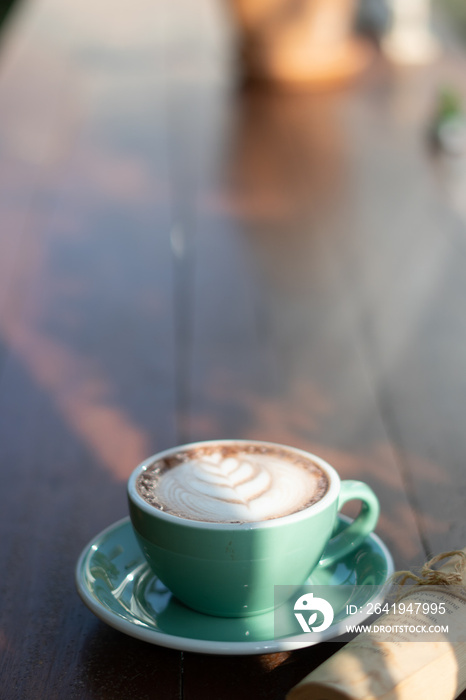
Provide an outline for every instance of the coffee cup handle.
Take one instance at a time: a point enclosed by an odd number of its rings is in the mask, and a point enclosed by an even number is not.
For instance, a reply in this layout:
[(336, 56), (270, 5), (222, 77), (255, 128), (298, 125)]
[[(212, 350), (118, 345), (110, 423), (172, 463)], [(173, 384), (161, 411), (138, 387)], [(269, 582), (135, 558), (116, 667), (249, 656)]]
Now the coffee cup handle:
[(338, 504), (338, 511), (346, 502), (359, 499), (362, 503), (360, 512), (353, 522), (329, 541), (319, 562), (320, 566), (326, 566), (335, 562), (359, 547), (362, 542), (375, 528), (378, 519), (380, 508), (376, 495), (368, 485), (360, 481), (346, 480), (341, 482), (341, 486)]

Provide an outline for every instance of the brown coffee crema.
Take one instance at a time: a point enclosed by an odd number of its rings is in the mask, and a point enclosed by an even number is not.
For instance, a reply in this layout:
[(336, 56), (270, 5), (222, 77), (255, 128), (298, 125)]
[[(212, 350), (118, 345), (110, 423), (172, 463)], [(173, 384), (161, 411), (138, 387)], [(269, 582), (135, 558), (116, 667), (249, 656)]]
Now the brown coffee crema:
[(255, 522), (279, 518), (302, 510), (318, 502), (328, 492), (329, 478), (325, 471), (311, 459), (280, 446), (267, 446), (248, 443), (224, 444), (219, 443), (201, 445), (177, 451), (150, 464), (137, 478), (136, 487), (139, 494), (150, 505), (162, 511), (190, 520), (225, 523)]

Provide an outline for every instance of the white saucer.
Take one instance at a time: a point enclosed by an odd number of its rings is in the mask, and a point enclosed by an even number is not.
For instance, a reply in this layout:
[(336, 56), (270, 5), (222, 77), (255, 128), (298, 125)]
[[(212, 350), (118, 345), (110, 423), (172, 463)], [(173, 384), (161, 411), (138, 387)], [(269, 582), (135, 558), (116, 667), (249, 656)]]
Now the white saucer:
[[(198, 613), (180, 603), (149, 569), (135, 539), (129, 517), (112, 525), (94, 538), (83, 550), (76, 567), (76, 585), (83, 602), (103, 621), (126, 634), (151, 643), (180, 650), (212, 654), (245, 655), (285, 651), (309, 646), (345, 634), (348, 620), (343, 603), (331, 627), (317, 635), (286, 633), (274, 638), (274, 612), (245, 618), (221, 618)], [(350, 586), (353, 592), (350, 602), (354, 602), (354, 591), (366, 591), (363, 604), (382, 602), (385, 592), (384, 583), (394, 570), (392, 557), (379, 537), (372, 533), (357, 550), (333, 566), (316, 568), (308, 583), (314, 585)], [(359, 624), (369, 616), (363, 612), (350, 621)], [(345, 527), (349, 519), (340, 517), (339, 528)]]

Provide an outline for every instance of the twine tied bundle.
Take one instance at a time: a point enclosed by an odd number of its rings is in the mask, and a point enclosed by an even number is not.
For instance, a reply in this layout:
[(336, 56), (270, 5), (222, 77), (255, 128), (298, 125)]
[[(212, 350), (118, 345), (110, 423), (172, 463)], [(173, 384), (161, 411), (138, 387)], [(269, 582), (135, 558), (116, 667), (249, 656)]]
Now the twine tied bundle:
[[(424, 592), (442, 602), (445, 612), (441, 622), (448, 626), (441, 640), (433, 642), (411, 639), (406, 635), (392, 636), (386, 639), (375, 634), (360, 634), (312, 672), (287, 694), (287, 700), (412, 700), (417, 697), (426, 700), (454, 700), (466, 687), (466, 548), (442, 553), (432, 558), (423, 565), (418, 573), (407, 571), (398, 571), (391, 576), (388, 582), (397, 584), (401, 587), (410, 582), (397, 596), (397, 601), (408, 596), (417, 604), (423, 599)], [(400, 619), (400, 612), (390, 612), (382, 615), (376, 620), (376, 624), (389, 626), (405, 622), (410, 624), (410, 618)], [(444, 561), (439, 569), (433, 567)], [(446, 603), (452, 597), (453, 603)]]
[[(409, 580), (414, 581), (415, 586), (432, 585), (461, 585), (463, 582), (463, 577), (466, 572), (466, 553), (461, 550), (453, 550), (435, 556), (423, 565), (419, 575), (407, 570), (399, 571), (394, 573), (389, 580), (390, 582), (397, 583), (402, 587)], [(433, 568), (433, 566), (443, 560), (451, 558), (455, 556), (459, 557), (454, 564), (452, 571), (448, 570), (438, 570)]]

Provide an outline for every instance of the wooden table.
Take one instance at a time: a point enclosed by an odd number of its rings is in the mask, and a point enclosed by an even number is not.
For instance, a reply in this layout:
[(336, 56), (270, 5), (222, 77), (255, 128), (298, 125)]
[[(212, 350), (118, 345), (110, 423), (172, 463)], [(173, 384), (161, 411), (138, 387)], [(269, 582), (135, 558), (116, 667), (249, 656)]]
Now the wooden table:
[(80, 601), (74, 587), (74, 566), (81, 549), (96, 533), (127, 514), (125, 482), (132, 469), (147, 455), (186, 441), (221, 437), (265, 439), (309, 449), (330, 461), (344, 477), (366, 479), (381, 497), (382, 513), (377, 531), (392, 551), (397, 569), (418, 565), (434, 553), (465, 546), (466, 440), (466, 198), (461, 163), (435, 160), (427, 147), (425, 131), (439, 85), (451, 81), (464, 91), (465, 61), (460, 54), (446, 55), (432, 68), (394, 69), (379, 58), (364, 79), (347, 90), (318, 94), (284, 94), (238, 85), (231, 30), (223, 4), (211, 0), (112, 1), (24, 0), (5, 26), (0, 49), (0, 526), (0, 639), (1, 699), (18, 699), (278, 699), (339, 646), (333, 643), (289, 653), (234, 658), (185, 653), (134, 640), (100, 622)]

